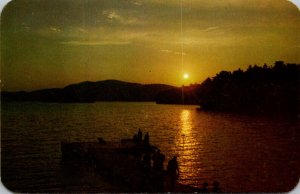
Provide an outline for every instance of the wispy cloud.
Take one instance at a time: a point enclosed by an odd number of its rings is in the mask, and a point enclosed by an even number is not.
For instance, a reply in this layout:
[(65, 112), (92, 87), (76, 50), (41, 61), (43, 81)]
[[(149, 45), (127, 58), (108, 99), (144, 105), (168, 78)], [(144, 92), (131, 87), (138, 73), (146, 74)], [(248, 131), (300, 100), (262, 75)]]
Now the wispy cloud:
[(33, 31), (32, 32), (44, 37), (54, 37), (61, 36), (64, 32), (61, 28), (52, 26), (44, 26), (46, 27), (36, 28), (33, 27), (32, 29), (31, 27), (29, 28)]
[(140, 0), (133, 0), (132, 3), (137, 6), (141, 6), (142, 5), (142, 1)]
[(69, 45), (80, 46), (99, 46), (103, 45), (101, 46), (110, 45), (126, 45), (132, 43), (128, 41), (63, 41), (65, 42), (61, 42), (61, 44)]
[(219, 27), (217, 26), (211, 26), (213, 27), (209, 27), (207, 28), (202, 30), (203, 32), (207, 32), (212, 31), (219, 29)]
[(51, 27), (53, 26), (49, 27), (49, 30), (56, 33), (62, 32), (60, 31), (62, 30), (56, 27)]
[(186, 53), (182, 52), (174, 51), (166, 49), (163, 49), (160, 51), (168, 54), (179, 55), (186, 55)]
[(139, 23), (137, 18), (136, 17), (132, 17), (127, 14), (123, 14), (123, 15), (117, 10), (104, 10), (102, 13), (103, 16), (110, 22), (116, 22), (127, 25), (130, 24), (137, 24)]
[(115, 20), (119, 21), (117, 20), (122, 20), (121, 16), (116, 12), (118, 11), (112, 10), (104, 10), (102, 13), (107, 19), (111, 21)]
[(78, 31), (82, 33), (87, 33), (88, 31), (84, 28), (78, 28)]

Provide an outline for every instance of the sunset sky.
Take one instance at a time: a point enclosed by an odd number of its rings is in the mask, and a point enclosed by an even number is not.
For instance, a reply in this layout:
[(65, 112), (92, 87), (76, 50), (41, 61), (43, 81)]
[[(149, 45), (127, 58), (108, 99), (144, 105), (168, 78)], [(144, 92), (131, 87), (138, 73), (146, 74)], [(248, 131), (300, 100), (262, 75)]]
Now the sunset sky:
[[(1, 18), (1, 78), (2, 90), (12, 91), (23, 90), (27, 91), (44, 88), (63, 87), (69, 84), (84, 81), (96, 81), (108, 79), (115, 79), (132, 82), (145, 83), (160, 83), (178, 86), (183, 84), (200, 83), (208, 77), (213, 76), (221, 70), (231, 71), (239, 68), (245, 69), (251, 64), (263, 65), (265, 63), (271, 65), (277, 60), (283, 60), (290, 63), (300, 63), (300, 11), (295, 5), (286, 0), (17, 0), (9, 3), (3, 11)], [(183, 79), (184, 72), (189, 74), (189, 79)]]

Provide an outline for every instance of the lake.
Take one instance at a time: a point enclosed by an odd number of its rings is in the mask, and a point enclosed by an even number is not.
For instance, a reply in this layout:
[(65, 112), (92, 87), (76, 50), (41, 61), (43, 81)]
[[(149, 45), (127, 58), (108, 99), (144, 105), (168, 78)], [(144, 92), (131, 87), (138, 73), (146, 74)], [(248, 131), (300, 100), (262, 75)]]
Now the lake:
[[(60, 142), (68, 140), (73, 141), (97, 141), (97, 137), (102, 137), (106, 140), (118, 141), (122, 138), (131, 138), (140, 128), (144, 133), (149, 131), (151, 143), (158, 146), (166, 156), (165, 166), (173, 156), (177, 154), (180, 167), (180, 182), (201, 188), (204, 181), (208, 182), (210, 186), (216, 179), (220, 184), (222, 190), (228, 192), (282, 192), (292, 190), (299, 181), (300, 173), (300, 125), (299, 120), (290, 120), (274, 116), (270, 118), (262, 116), (237, 114), (205, 112), (197, 110), (198, 106), (168, 105), (160, 105), (150, 102), (108, 102), (86, 103), (38, 103), (24, 102), (22, 103), (2, 103), (1, 108), (1, 175), (2, 183), (14, 192), (56, 192), (78, 190), (84, 190), (97, 191), (98, 187), (103, 191), (115, 191), (105, 179), (91, 171), (79, 170), (71, 175), (65, 172), (61, 165)], [(93, 187), (92, 183), (97, 184), (97, 188)]]

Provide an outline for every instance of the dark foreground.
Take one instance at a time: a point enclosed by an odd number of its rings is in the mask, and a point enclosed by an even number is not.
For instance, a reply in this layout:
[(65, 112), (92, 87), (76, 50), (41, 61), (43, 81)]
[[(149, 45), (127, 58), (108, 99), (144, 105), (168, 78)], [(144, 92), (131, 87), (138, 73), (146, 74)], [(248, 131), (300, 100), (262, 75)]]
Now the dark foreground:
[[(181, 192), (188, 193), (201, 192), (201, 189), (182, 184), (178, 182), (164, 169), (156, 169), (151, 167), (153, 164), (147, 167), (146, 163), (143, 158), (149, 156), (153, 156), (157, 152), (158, 148), (152, 145), (145, 145), (142, 143), (137, 143), (130, 139), (124, 139), (119, 142), (107, 142), (101, 139), (97, 142), (61, 142), (62, 160), (65, 169), (69, 171), (76, 171), (82, 167), (86, 167), (100, 175), (113, 185), (119, 188), (114, 191), (117, 192)], [(93, 187), (89, 186), (88, 191), (102, 192), (102, 188)], [(84, 192), (85, 188), (80, 187), (80, 192)], [(69, 189), (73, 190), (77, 188), (70, 188)], [(172, 180), (174, 184), (172, 187)]]

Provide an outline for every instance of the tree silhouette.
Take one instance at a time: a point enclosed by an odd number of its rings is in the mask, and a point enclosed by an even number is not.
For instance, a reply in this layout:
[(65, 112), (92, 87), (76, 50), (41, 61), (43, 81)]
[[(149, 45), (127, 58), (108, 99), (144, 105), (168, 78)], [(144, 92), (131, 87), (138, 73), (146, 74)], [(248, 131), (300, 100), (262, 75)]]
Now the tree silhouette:
[(200, 86), (197, 92), (201, 108), (204, 110), (231, 111), (238, 112), (259, 112), (263, 113), (270, 112), (278, 113), (299, 114), (300, 97), (300, 64), (286, 64), (282, 61), (276, 61), (273, 67), (265, 64), (262, 68), (256, 65), (252, 66), (251, 64), (245, 72), (240, 69), (232, 72), (222, 71), (215, 76), (216, 77), (206, 79)]

